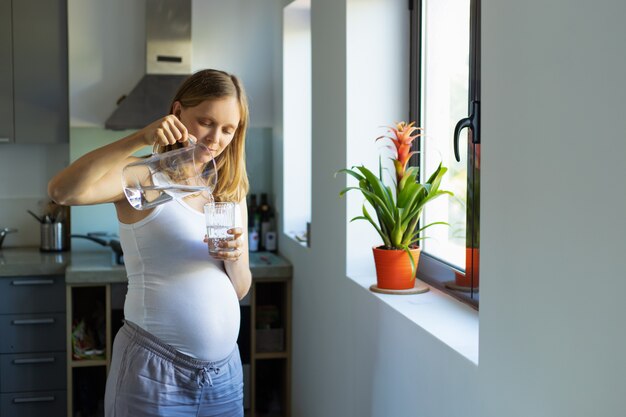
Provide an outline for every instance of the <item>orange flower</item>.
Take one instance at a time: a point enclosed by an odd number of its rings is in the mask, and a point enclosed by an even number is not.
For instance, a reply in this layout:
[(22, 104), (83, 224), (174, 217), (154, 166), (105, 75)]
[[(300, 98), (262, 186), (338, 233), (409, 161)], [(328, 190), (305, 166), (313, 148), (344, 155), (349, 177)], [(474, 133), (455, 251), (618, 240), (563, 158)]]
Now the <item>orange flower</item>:
[(403, 121), (398, 123), (397, 123), (395, 127), (389, 127), (389, 132), (394, 136), (381, 136), (376, 139), (387, 138), (391, 140), (395, 146), (396, 153), (396, 157), (393, 161), (396, 172), (397, 185), (398, 185), (403, 177), (404, 177), (407, 164), (411, 156), (417, 152), (411, 150), (412, 142), (418, 137), (422, 136), (422, 133), (417, 133), (424, 129), (419, 127), (415, 127), (413, 122), (407, 124), (407, 123)]

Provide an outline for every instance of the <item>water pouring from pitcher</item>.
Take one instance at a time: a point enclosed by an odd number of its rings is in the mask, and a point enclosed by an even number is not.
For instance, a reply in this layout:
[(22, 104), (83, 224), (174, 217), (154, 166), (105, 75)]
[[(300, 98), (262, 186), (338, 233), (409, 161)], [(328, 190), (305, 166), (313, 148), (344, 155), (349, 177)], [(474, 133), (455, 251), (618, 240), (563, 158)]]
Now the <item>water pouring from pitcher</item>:
[(181, 200), (192, 195), (201, 194), (208, 202), (213, 201), (212, 193), (217, 183), (218, 179), (216, 164), (211, 151), (206, 145), (197, 142), (191, 135), (186, 147), (159, 153), (156, 145), (151, 156), (129, 164), (123, 169), (122, 178), (124, 193), (131, 206), (138, 210), (146, 210), (175, 199)]

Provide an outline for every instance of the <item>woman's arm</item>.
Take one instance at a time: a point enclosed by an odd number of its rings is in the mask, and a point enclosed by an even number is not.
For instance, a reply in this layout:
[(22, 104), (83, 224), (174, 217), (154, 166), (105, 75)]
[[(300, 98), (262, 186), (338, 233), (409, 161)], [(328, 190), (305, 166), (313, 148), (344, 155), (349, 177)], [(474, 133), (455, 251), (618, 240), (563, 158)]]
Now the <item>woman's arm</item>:
[(173, 115), (169, 115), (124, 138), (88, 153), (77, 160), (52, 178), (48, 185), (48, 194), (56, 203), (64, 205), (85, 205), (119, 201), (124, 198), (120, 179), (123, 168), (134, 159), (131, 155), (142, 148), (157, 143), (165, 145), (187, 140), (187, 131), (184, 125)]
[(247, 207), (245, 196), (239, 204), (241, 212), (242, 224), (240, 230), (241, 234), (234, 233), (234, 238), (239, 242), (232, 242), (240, 252), (240, 256), (235, 260), (224, 259), (225, 270), (231, 281), (235, 289), (239, 300), (243, 299), (250, 289), (252, 279), (249, 262), (247, 221)]

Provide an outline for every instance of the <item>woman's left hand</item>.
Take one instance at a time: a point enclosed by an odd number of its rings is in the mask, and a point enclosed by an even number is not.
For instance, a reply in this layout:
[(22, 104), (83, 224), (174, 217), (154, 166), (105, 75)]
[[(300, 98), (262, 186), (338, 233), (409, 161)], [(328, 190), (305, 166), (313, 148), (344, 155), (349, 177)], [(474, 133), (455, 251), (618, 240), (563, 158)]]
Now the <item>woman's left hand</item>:
[[(242, 253), (243, 242), (241, 238), (243, 234), (243, 229), (239, 227), (235, 227), (228, 230), (227, 229), (227, 233), (233, 236), (232, 239), (221, 242), (219, 251), (215, 253), (209, 253), (213, 258), (225, 261), (234, 261), (238, 260)], [(203, 242), (208, 243), (208, 238), (206, 234)]]

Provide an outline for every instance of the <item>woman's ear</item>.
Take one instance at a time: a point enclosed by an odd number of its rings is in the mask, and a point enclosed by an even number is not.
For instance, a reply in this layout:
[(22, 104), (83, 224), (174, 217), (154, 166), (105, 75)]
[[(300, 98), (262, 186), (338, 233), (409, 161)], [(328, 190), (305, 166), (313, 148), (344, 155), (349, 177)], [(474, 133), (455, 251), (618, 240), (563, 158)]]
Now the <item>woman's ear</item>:
[(179, 101), (175, 101), (173, 104), (172, 109), (172, 114), (173, 114), (178, 118), (180, 119), (180, 117), (182, 106), (180, 102)]

